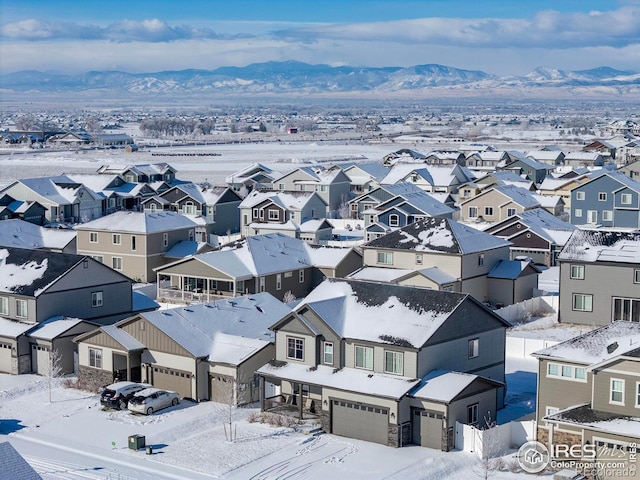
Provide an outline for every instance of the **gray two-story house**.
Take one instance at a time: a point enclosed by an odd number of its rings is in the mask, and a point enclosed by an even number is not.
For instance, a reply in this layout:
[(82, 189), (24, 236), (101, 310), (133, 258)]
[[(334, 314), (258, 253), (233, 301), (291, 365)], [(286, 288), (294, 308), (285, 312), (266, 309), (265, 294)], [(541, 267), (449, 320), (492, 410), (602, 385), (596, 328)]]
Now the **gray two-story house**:
[(640, 234), (636, 232), (627, 232), (584, 230), (576, 230), (571, 236), (558, 258), (560, 269), (559, 281), (560, 299), (558, 318), (560, 322), (588, 325), (603, 325), (620, 320), (640, 322)]
[(275, 359), (258, 370), (262, 385), (262, 408), (269, 411), (290, 412), (301, 417), (313, 416), (319, 419), (327, 432), (396, 447), (412, 443), (446, 451), (453, 447), (453, 433), (455, 422), (483, 425), (487, 414), (493, 417), (502, 402), (504, 390), (504, 347), (506, 322), (471, 296), (382, 283), (327, 279), (298, 305), (295, 312), (273, 325), (276, 347)]

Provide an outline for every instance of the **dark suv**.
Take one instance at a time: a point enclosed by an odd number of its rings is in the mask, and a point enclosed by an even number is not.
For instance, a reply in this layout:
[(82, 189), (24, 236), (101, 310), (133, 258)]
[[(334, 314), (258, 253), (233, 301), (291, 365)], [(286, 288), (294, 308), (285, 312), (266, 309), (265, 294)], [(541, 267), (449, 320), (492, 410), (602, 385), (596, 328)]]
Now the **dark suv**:
[(128, 401), (138, 392), (152, 386), (148, 384), (125, 381), (120, 381), (105, 387), (101, 394), (100, 402), (104, 407), (117, 408), (121, 410), (126, 409)]

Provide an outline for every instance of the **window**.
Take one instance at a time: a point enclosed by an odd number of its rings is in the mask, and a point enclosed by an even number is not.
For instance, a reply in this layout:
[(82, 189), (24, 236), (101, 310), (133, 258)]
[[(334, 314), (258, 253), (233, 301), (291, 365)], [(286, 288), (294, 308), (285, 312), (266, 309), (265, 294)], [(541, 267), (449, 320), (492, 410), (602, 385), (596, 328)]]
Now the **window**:
[(264, 292), (265, 290), (265, 277), (261, 276), (260, 278), (259, 276), (259, 292)]
[(303, 270), (299, 270), (299, 283), (304, 283), (305, 279), (305, 271)]
[(399, 215), (395, 214), (391, 214), (389, 217), (389, 226), (391, 227), (395, 227), (399, 226)]
[(468, 216), (471, 218), (477, 218), (478, 216), (478, 208), (474, 206), (470, 206), (468, 209)]
[(276, 277), (276, 290), (281, 290), (282, 286), (282, 276), (281, 274), (277, 274)]
[(592, 312), (592, 294), (573, 294), (573, 311), (583, 311)]
[(104, 259), (103, 256), (99, 255), (93, 255), (90, 257), (97, 261), (101, 263), (104, 263)]
[(625, 193), (621, 194), (621, 204), (626, 205), (630, 205), (632, 202), (632, 195), (628, 193)]
[(612, 221), (613, 219), (613, 211), (607, 210), (603, 210), (602, 215), (602, 220), (605, 221)]
[(377, 263), (382, 264), (388, 265), (392, 265), (393, 263), (393, 253), (391, 252), (378, 252), (377, 255)]
[(333, 343), (331, 342), (324, 342), (323, 357), (323, 363), (331, 365), (333, 364)]
[(587, 223), (592, 224), (596, 224), (598, 220), (597, 221), (598, 215), (598, 211), (591, 210), (587, 210)]
[(575, 367), (574, 370), (574, 378), (580, 380), (586, 380), (586, 372), (585, 368), (581, 367)]
[(91, 295), (92, 308), (100, 307), (103, 306), (103, 294), (102, 290), (97, 292), (92, 292)]
[(484, 215), (487, 216), (493, 216), (493, 207), (487, 206), (484, 209)]
[(573, 380), (577, 381), (586, 382), (586, 371), (584, 367), (580, 367), (569, 365), (561, 365), (553, 363), (549, 363), (547, 367), (547, 376), (560, 378), (566, 380)]
[(510, 217), (516, 215), (516, 209), (514, 208), (508, 208), (507, 211), (507, 216)]
[(624, 388), (625, 380), (612, 378), (610, 381), (610, 402), (608, 403), (624, 405)]
[(478, 403), (471, 405), (470, 404), (467, 408), (467, 424), (477, 424), (478, 422)]
[(548, 416), (553, 415), (559, 412), (560, 410), (559, 408), (550, 406), (547, 406), (545, 410), (545, 416)]
[(551, 363), (548, 364), (547, 372), (548, 376), (557, 376), (559, 372), (559, 365)]
[(471, 195), (471, 190), (469, 189), (464, 189), (463, 193), (463, 197), (470, 197)]
[(423, 255), (421, 254), (416, 254), (415, 261), (416, 264), (421, 265), (423, 264)]
[(484, 264), (484, 254), (479, 254), (478, 257), (478, 266), (483, 266)]
[(164, 247), (168, 247), (169, 242), (168, 233), (163, 233), (163, 245)]
[(582, 209), (575, 209), (574, 212), (574, 217), (577, 218), (582, 218)]
[(584, 279), (584, 265), (571, 265), (570, 270), (570, 278), (573, 279)]
[(477, 338), (469, 340), (468, 345), (468, 358), (475, 358), (479, 356), (479, 339)]
[(281, 213), (277, 210), (268, 209), (268, 216), (269, 220), (278, 220), (280, 216), (279, 213)]
[(112, 243), (115, 245), (120, 245), (121, 243), (121, 235), (119, 234), (113, 234), (112, 237)]
[(259, 216), (259, 210), (258, 208), (254, 208), (253, 211), (253, 218), (258, 218)]
[(278, 184), (278, 188), (280, 191), (284, 191), (285, 189), (285, 185), (284, 183), (280, 183)]
[(619, 298), (613, 297), (613, 314), (612, 321), (629, 321), (640, 322), (640, 300), (631, 298)]
[(364, 369), (373, 370), (373, 348), (355, 345), (355, 367)]
[(598, 201), (606, 201), (607, 199), (607, 193), (603, 192), (599, 192), (598, 195)]
[(122, 270), (122, 258), (120, 257), (112, 257), (112, 268), (115, 270)]
[(91, 367), (98, 368), (102, 368), (102, 350), (100, 349), (93, 348), (89, 348), (89, 364)]
[(638, 408), (640, 407), (640, 382), (636, 382), (635, 399), (635, 407)]
[(136, 250), (136, 237), (137, 236), (133, 235), (131, 237), (131, 250), (134, 251)]
[(640, 270), (636, 269), (635, 271), (634, 269), (634, 283), (640, 283)]
[(403, 352), (385, 351), (385, 357), (384, 372), (401, 375), (403, 374)]
[(187, 201), (183, 207), (183, 212), (186, 214), (192, 215), (196, 214), (196, 207), (193, 202), (189, 201)]
[(259, 219), (262, 220), (264, 219), (264, 209), (259, 209)]
[(561, 368), (561, 376), (567, 378), (571, 378), (573, 375), (573, 367), (569, 366), (564, 366), (564, 364)]
[(287, 358), (298, 360), (304, 360), (304, 339), (293, 337), (287, 337)]
[(28, 305), (27, 300), (16, 299), (16, 315), (17, 317), (26, 318), (28, 317)]
[(576, 200), (585, 200), (585, 192), (583, 191), (580, 191), (576, 192)]
[(96, 232), (90, 232), (89, 237), (90, 244), (91, 243), (98, 243), (98, 233)]
[(5, 315), (9, 315), (9, 301), (8, 297), (0, 297), (0, 314)]

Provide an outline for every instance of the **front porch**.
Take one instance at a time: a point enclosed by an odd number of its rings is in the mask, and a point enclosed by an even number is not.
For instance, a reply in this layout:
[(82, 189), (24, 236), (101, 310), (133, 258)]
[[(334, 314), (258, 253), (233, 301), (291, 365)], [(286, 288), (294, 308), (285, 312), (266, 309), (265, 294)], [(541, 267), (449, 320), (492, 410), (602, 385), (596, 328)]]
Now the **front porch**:
[(321, 406), (321, 400), (317, 398), (312, 398), (310, 394), (310, 386), (291, 382), (283, 381), (273, 378), (267, 378), (260, 376), (261, 385), (260, 392), (261, 396), (260, 401), (262, 411), (271, 413), (275, 413), (294, 417), (300, 420), (316, 420), (320, 419), (322, 415)]
[(210, 302), (226, 298), (234, 297), (245, 294), (245, 288), (244, 281), (232, 281), (173, 274), (169, 275), (161, 275), (157, 285), (157, 297), (160, 301), (168, 303), (197, 303)]

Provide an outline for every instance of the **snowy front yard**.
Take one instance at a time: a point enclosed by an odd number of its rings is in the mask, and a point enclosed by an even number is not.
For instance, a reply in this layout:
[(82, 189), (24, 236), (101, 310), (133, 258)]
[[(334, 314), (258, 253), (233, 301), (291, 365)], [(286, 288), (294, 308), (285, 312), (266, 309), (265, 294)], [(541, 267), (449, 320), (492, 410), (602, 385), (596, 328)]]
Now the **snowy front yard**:
[[(354, 479), (397, 478), (443, 479), (454, 477), (475, 479), (478, 462), (474, 455), (464, 452), (443, 452), (412, 446), (396, 449), (375, 444), (326, 434), (315, 437), (296, 432), (293, 428), (271, 426), (247, 421), (247, 417), (257, 410), (248, 408), (233, 411), (236, 440), (232, 443), (226, 440), (224, 425), (229, 415), (229, 407), (211, 402), (197, 404), (187, 401), (148, 417), (123, 411), (103, 410), (96, 395), (59, 385), (53, 388), (51, 404), (46, 378), (31, 375), (11, 376), (0, 373), (0, 441), (8, 440), (46, 479), (73, 478), (119, 478), (142, 479), (151, 478), (194, 479), (213, 478), (248, 479), (303, 478), (307, 479), (346, 478)], [(128, 449), (128, 437), (135, 434), (145, 435), (147, 445), (153, 445), (153, 455)], [(496, 472), (494, 479), (526, 478), (524, 474)]]

